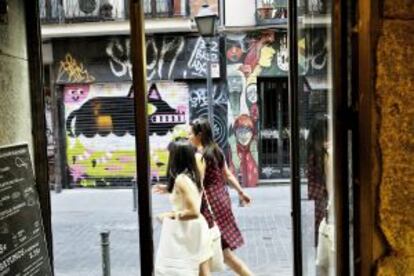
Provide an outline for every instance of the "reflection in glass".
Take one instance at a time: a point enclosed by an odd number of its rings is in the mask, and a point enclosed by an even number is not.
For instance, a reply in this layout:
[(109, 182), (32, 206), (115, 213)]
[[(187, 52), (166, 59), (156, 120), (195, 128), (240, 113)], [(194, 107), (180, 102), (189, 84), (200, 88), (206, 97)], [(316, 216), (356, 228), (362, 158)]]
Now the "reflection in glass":
[(331, 19), (330, 0), (301, 0), (298, 5), (298, 40), (299, 62), (298, 66), (299, 74), (299, 109), (301, 180), (301, 202), (303, 275), (336, 275), (335, 264), (335, 239), (334, 226), (335, 220), (333, 208), (334, 204), (333, 189), (332, 146), (332, 124), (333, 120), (331, 99), (334, 92), (332, 88), (332, 61), (331, 56), (332, 50), (330, 45)]

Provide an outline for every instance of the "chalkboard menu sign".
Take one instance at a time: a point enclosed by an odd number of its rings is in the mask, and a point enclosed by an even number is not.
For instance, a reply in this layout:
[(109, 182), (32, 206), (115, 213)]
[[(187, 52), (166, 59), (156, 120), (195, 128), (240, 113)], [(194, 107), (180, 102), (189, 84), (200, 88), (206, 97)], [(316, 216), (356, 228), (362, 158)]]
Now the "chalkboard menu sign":
[(5, 147), (0, 148), (0, 276), (10, 275), (11, 276), (47, 276), (52, 275), (49, 260), (43, 227), (40, 206), (27, 144)]

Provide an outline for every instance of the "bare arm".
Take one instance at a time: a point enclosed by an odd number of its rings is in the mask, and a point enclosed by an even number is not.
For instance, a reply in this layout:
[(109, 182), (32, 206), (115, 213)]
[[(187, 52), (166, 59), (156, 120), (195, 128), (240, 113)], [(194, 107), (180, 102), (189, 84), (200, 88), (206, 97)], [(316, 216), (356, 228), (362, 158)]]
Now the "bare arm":
[(198, 170), (199, 170), (201, 183), (203, 183), (204, 178), (205, 174), (205, 170), (206, 166), (201, 153), (196, 153), (195, 156), (196, 161)]
[(152, 188), (152, 192), (155, 194), (164, 194), (168, 193), (167, 186), (166, 184), (162, 184), (159, 183), (155, 184)]
[(230, 185), (232, 187), (239, 193), (241, 193), (243, 190), (239, 182), (232, 172), (231, 172), (226, 163), (225, 164), (223, 170), (223, 172), (225, 179)]
[(175, 217), (176, 219), (185, 220), (189, 220), (198, 218), (200, 215), (200, 209), (196, 201), (192, 196), (191, 198), (191, 191), (189, 185), (193, 185), (193, 183), (189, 183), (190, 179), (189, 180), (187, 176), (181, 175), (176, 178), (175, 188), (178, 193), (181, 193), (184, 203), (185, 209), (178, 212), (176, 212)]
[(239, 196), (239, 197), (244, 204), (247, 205), (251, 203), (251, 199), (249, 195), (247, 195), (241, 186), (239, 182), (232, 172), (231, 172), (226, 163), (225, 164), (223, 169), (223, 173), (226, 180), (230, 185), (232, 187), (236, 190)]

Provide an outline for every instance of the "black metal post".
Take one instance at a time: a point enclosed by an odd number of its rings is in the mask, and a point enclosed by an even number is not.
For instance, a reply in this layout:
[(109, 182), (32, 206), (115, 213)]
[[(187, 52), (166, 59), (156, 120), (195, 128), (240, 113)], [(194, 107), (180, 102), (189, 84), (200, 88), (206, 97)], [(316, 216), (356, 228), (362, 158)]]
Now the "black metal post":
[(211, 38), (205, 38), (206, 49), (208, 58), (207, 65), (207, 84), (208, 104), (208, 119), (210, 123), (213, 133), (213, 137), (214, 135), (214, 114), (213, 89), (211, 71), (211, 42), (208, 40)]
[(348, 22), (348, 1), (341, 0), (333, 2), (332, 16), (333, 20), (333, 27), (331, 31), (333, 43), (333, 79), (334, 95), (332, 103), (333, 105), (333, 118), (334, 120), (333, 129), (334, 181), (335, 226), (336, 240), (336, 275), (350, 275), (350, 258), (349, 205), (349, 161), (349, 148), (351, 140), (348, 130), (351, 131), (356, 125), (352, 118), (355, 118), (348, 92), (350, 71), (349, 68), (349, 56), (350, 44), (348, 28), (350, 29)]
[(136, 181), (132, 183), (132, 189), (133, 205), (133, 210), (134, 212), (137, 211), (138, 202), (137, 201), (138, 194), (137, 187), (137, 183)]
[[(156, 0), (150, 0), (151, 2), (151, 16), (152, 18), (156, 18), (157, 12), (157, 4)], [(142, 3), (143, 5), (145, 4), (143, 3)]]
[(61, 182), (64, 189), (72, 188), (70, 182), (68, 173), (68, 169), (66, 147), (67, 149), (66, 140), (66, 133), (65, 118), (64, 114), (65, 112), (63, 90), (63, 86), (59, 86), (55, 85), (54, 88), (54, 92), (57, 98), (57, 115), (55, 123), (57, 131), (56, 132), (55, 138), (57, 142), (58, 146), (58, 155), (56, 155), (57, 160), (59, 164), (59, 174), (56, 174)]
[(278, 151), (277, 160), (277, 166), (281, 168), (283, 167), (283, 142), (282, 137), (283, 127), (283, 123), (282, 118), (283, 120), (282, 98), (283, 100), (282, 93), (284, 92), (282, 87), (283, 83), (280, 83), (280, 87), (278, 82), (277, 99), (277, 109), (276, 107), (277, 113), (276, 111), (277, 117), (277, 129), (279, 134), (279, 138), (277, 140), (277, 153)]
[(110, 232), (109, 231), (105, 231), (100, 233), (101, 237), (102, 260), (102, 262), (103, 276), (109, 276), (111, 275), (110, 260), (110, 245), (109, 236)]
[[(55, 183), (54, 188), (56, 193), (62, 192), (64, 173), (65, 161), (62, 157), (62, 147), (60, 138), (60, 133), (58, 133), (62, 130), (61, 124), (59, 118), (61, 109), (59, 105), (59, 101), (61, 97), (58, 96), (58, 91), (61, 92), (55, 86), (53, 81), (51, 81), (50, 88), (51, 89), (53, 120), (53, 138), (56, 142), (55, 154), (54, 159), (55, 159), (54, 164)], [(47, 68), (52, 72), (54, 70), (51, 68)], [(51, 74), (51, 79), (55, 77)]]
[(290, 125), (291, 129), (290, 134), (291, 173), (292, 205), (293, 236), (294, 274), (296, 276), (302, 276), (302, 246), (301, 223), (301, 211), (300, 168), (300, 161), (299, 148), (300, 144), (299, 129), (299, 84), (298, 61), (298, 48), (297, 15), (297, 1), (289, 0), (288, 28), (289, 48), (289, 108)]

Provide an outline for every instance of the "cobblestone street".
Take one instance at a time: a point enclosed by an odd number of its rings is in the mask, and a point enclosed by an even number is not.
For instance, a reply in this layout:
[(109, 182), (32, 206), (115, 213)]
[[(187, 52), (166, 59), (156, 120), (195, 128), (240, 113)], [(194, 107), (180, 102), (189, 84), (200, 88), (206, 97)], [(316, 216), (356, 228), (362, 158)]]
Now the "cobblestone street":
[[(102, 275), (100, 243), (100, 230), (110, 230), (111, 267), (112, 275), (117, 276), (139, 275), (139, 249), (137, 215), (133, 210), (131, 189), (76, 189), (65, 190), (60, 194), (52, 193), (53, 232), (54, 244), (55, 272), (57, 276), (87, 276)], [(248, 190), (254, 201), (251, 207), (245, 208), (237, 207), (237, 195), (232, 192), (233, 208), (246, 241), (245, 246), (237, 250), (237, 254), (247, 262), (257, 276), (286, 275), (292, 275), (292, 257), (290, 207), (290, 190), (289, 186), (252, 188)], [(153, 212), (158, 213), (169, 208), (168, 196), (154, 195), (153, 200)], [(154, 229), (155, 249), (159, 236), (160, 225), (154, 221)], [(216, 275), (225, 276), (234, 274), (227, 271)]]

